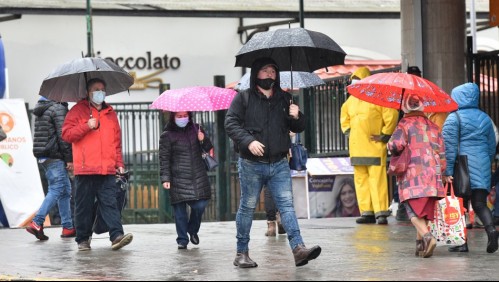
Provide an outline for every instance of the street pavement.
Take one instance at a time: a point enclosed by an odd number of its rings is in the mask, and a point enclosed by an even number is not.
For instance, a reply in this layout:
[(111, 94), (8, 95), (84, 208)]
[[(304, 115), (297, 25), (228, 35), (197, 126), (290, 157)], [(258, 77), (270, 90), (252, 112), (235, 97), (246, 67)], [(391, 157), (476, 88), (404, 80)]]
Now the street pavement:
[(106, 234), (93, 236), (91, 252), (79, 252), (73, 239), (59, 238), (61, 227), (45, 228), (50, 240), (43, 242), (38, 241), (23, 229), (0, 229), (0, 280), (196, 280), (240, 281), (255, 280), (307, 280), (311, 281), (328, 280), (480, 280), (498, 280), (499, 253), (486, 254), (487, 237), (483, 229), (469, 230), (469, 253), (449, 253), (446, 247), (437, 247), (433, 257), (426, 259), (415, 257), (415, 229), (408, 223), (400, 223), (390, 216), (388, 226), (372, 225), (357, 225), (354, 218), (338, 218), (299, 220), (303, 237), (307, 246), (319, 245), (323, 248), (321, 256), (302, 267), (295, 267), (293, 257), (285, 234), (272, 238), (265, 237), (266, 221), (254, 221), (251, 234), (250, 257), (260, 265), (256, 268), (240, 269), (232, 265), (236, 252), (235, 222), (215, 222), (203, 223), (199, 234), (200, 243), (197, 247), (189, 243), (188, 250), (177, 250), (175, 224), (125, 225), (125, 232), (134, 233), (133, 243), (118, 251), (112, 251), (110, 242)]

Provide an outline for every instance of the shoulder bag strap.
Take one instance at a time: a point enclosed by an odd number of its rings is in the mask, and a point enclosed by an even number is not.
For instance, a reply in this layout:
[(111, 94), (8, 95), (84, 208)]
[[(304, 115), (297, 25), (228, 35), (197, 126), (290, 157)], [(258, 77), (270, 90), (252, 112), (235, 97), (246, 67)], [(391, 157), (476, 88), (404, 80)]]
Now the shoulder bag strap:
[(458, 123), (458, 133), (457, 137), (458, 135), (457, 151), (456, 159), (457, 159), (460, 153), (460, 132), (461, 122), (459, 113), (456, 110), (455, 114), (456, 112)]
[(201, 149), (202, 154), (207, 154), (207, 153), (204, 149), (202, 145), (204, 143), (201, 141), (199, 141), (197, 135), (198, 137), (198, 133), (201, 131), (200, 126), (199, 124), (197, 129), (196, 130), (196, 125), (193, 121), (193, 128), (195, 132), (195, 136), (196, 140), (198, 140), (198, 142)]

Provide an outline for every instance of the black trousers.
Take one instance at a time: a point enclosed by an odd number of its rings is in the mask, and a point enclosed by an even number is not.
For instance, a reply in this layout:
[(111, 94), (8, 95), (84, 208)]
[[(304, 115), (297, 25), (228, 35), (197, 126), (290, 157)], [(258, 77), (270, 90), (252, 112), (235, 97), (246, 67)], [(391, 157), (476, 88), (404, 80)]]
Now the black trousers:
[(494, 223), (492, 213), (487, 206), (487, 197), (489, 193), (486, 189), (472, 189), (472, 194), (470, 198), (463, 198), (465, 208), (469, 207), (469, 202), (471, 199), (471, 204), (473, 209), (475, 213), (480, 219), (485, 227), (490, 226), (494, 227)]
[(120, 212), (117, 207), (116, 190), (116, 177), (113, 175), (86, 175), (75, 177), (76, 192), (75, 193), (75, 224), (77, 236), (75, 241), (79, 243), (86, 240), (91, 237), (93, 232), (92, 228), (94, 223), (94, 203), (97, 200), (104, 223), (109, 227), (110, 238), (111, 242), (119, 236), (124, 234), (122, 225)]

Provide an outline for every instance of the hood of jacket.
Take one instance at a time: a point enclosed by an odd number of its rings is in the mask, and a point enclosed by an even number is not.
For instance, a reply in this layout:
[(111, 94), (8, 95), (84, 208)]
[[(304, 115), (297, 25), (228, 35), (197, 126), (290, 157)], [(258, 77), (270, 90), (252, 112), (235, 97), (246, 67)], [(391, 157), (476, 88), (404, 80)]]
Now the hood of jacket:
[(465, 83), (454, 88), (451, 93), (451, 98), (459, 105), (459, 109), (472, 108), (478, 108), (479, 104), (479, 94), (480, 94), (478, 86), (474, 83)]
[(256, 90), (256, 84), (258, 73), (262, 67), (266, 66), (267, 65), (274, 65), (276, 69), (276, 79), (273, 87), (273, 91), (282, 90), (280, 86), (280, 77), (279, 73), (280, 71), (278, 66), (275, 62), (275, 61), (270, 58), (259, 58), (254, 61), (251, 68), (250, 84), (250, 88), (254, 90)]
[(358, 77), (359, 79), (363, 79), (371, 75), (370, 70), (366, 67), (360, 67), (354, 72), (352, 74), (350, 78), (353, 79), (353, 77)]
[(33, 111), (34, 114), (39, 117), (43, 115), (45, 111), (47, 111), (52, 105), (56, 104), (56, 102), (47, 100), (41, 100), (37, 102)]

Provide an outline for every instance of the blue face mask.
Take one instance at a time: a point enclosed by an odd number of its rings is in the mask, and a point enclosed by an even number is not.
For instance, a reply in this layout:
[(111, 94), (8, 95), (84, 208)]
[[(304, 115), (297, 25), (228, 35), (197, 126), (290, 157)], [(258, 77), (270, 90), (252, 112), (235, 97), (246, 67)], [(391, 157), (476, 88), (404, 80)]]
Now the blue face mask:
[(106, 94), (104, 91), (94, 91), (93, 93), (92, 100), (95, 104), (100, 105), (104, 102)]
[(185, 117), (187, 118), (175, 118), (175, 122), (178, 127), (183, 128), (189, 123), (189, 117)]

